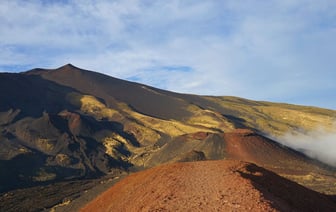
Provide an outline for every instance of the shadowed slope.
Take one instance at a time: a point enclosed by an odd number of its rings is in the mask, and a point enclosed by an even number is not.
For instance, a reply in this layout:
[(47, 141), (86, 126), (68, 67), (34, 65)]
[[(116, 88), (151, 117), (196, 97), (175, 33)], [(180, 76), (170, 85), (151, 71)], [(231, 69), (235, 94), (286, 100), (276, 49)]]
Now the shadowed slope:
[(20, 188), (60, 180), (78, 178), (97, 177), (117, 169), (126, 169), (130, 165), (119, 157), (127, 157), (130, 153), (120, 144), (114, 146), (118, 153), (111, 155), (106, 154), (106, 148), (100, 139), (112, 134), (128, 138), (129, 144), (137, 146), (137, 141), (130, 135), (125, 132), (121, 123), (111, 121), (97, 120), (87, 115), (76, 112), (80, 108), (68, 100), (69, 93), (78, 93), (75, 89), (44, 79), (37, 75), (9, 74), (0, 74), (0, 181), (0, 192), (15, 188)]
[(180, 119), (191, 114), (186, 109), (188, 105), (186, 102), (181, 99), (161, 93), (159, 89), (140, 84), (117, 79), (109, 76), (94, 72), (80, 69), (69, 64), (57, 69), (45, 71), (37, 70), (36, 69), (25, 73), (29, 75), (39, 75), (44, 78), (58, 83), (62, 85), (69, 86), (83, 93), (89, 94), (104, 99), (109, 107), (110, 106), (115, 107), (118, 102), (124, 102), (139, 112), (151, 116), (166, 119)]
[(181, 211), (191, 210), (196, 211), (285, 211), (293, 210), (296, 211), (332, 211), (336, 209), (336, 204), (325, 196), (305, 188), (301, 186), (253, 164), (241, 162), (223, 160), (225, 161), (215, 161), (182, 163), (166, 165), (161, 166), (131, 175), (118, 183), (109, 190), (101, 195), (81, 210), (84, 211), (154, 211), (158, 210)]
[[(65, 101), (67, 94), (76, 90), (72, 88), (60, 85), (54, 82), (44, 79), (40, 76), (28, 76), (21, 74), (0, 74), (0, 119), (1, 117), (0, 124), (7, 124), (14, 119), (13, 114), (15, 111), (20, 110), (20, 117), (30, 116), (31, 117), (40, 117), (43, 112), (52, 113), (56, 113), (66, 108), (70, 109), (75, 109), (75, 107)], [(2, 113), (11, 109), (13, 113)]]

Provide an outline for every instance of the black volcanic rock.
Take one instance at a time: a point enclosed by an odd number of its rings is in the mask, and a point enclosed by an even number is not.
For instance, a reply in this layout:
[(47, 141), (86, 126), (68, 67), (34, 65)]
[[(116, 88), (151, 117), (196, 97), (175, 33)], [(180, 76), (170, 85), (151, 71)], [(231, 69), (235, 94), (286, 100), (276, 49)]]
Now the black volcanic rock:
[(66, 87), (53, 82), (42, 78), (36, 75), (32, 76), (27, 76), (23, 74), (0, 74), (0, 96), (1, 100), (0, 105), (0, 111), (19, 110), (21, 111), (18, 115), (24, 116), (37, 117), (41, 116), (43, 112), (52, 113), (56, 113), (64, 109), (64, 108), (75, 109), (75, 107), (65, 101), (67, 93), (76, 91), (72, 88)]
[(125, 102), (136, 111), (151, 116), (166, 119), (182, 119), (183, 117), (187, 117), (191, 114), (185, 109), (189, 104), (182, 99), (169, 95), (165, 95), (159, 89), (136, 83), (126, 81), (107, 76), (107, 75), (81, 69), (69, 64), (66, 65), (54, 70), (49, 70), (43, 71), (37, 70), (26, 72), (26, 75), (37, 75), (43, 78), (57, 83), (64, 86), (68, 86), (73, 88), (80, 92), (92, 95), (102, 99), (110, 106), (115, 106), (120, 101)]

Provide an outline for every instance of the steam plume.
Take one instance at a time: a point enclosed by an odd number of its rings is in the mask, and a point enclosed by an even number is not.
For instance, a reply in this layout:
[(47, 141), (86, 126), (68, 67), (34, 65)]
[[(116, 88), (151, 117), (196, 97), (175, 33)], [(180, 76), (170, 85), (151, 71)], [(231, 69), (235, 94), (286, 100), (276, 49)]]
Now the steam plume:
[(322, 129), (317, 130), (306, 133), (288, 133), (283, 136), (275, 139), (280, 143), (284, 145), (292, 148), (303, 153), (308, 156), (330, 165), (336, 168), (336, 132), (328, 132)]

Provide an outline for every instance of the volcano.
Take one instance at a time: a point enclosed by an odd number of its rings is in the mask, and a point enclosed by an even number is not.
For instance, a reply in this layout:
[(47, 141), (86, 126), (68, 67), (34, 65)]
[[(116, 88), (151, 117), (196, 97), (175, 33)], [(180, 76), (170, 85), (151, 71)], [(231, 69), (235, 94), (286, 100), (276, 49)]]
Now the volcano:
[[(126, 81), (95, 72), (86, 70), (68, 64), (55, 69), (35, 69), (20, 73), (0, 73), (0, 208), (10, 211), (51, 208), (65, 202), (71, 203), (107, 179), (116, 179), (129, 173), (139, 172), (156, 167), (166, 164), (178, 164), (176, 168), (187, 166), (183, 162), (201, 164), (196, 161), (227, 161), (243, 161), (240, 167), (255, 166), (261, 172), (272, 173), (278, 177), (270, 177), (282, 182), (287, 181), (298, 183), (293, 186), (291, 191), (297, 189), (301, 191), (303, 186), (315, 195), (314, 200), (323, 202), (326, 196), (319, 198), (317, 192), (332, 196), (336, 194), (336, 169), (285, 146), (269, 138), (276, 138), (288, 132), (303, 132), (312, 130), (323, 125), (327, 130), (333, 131), (333, 119), (336, 115), (336, 111), (311, 107), (249, 100), (237, 97), (226, 96), (220, 97), (176, 93), (133, 82)], [(30, 199), (37, 194), (42, 195), (44, 191), (46, 196), (31, 204), (21, 199)], [(272, 207), (274, 199), (265, 200), (265, 207)], [(287, 207), (291, 207), (287, 200), (279, 202)], [(257, 184), (251, 181), (251, 188)], [(164, 165), (173, 169), (174, 165)], [(239, 179), (246, 179), (240, 174)], [(58, 192), (62, 187), (65, 192)], [(84, 202), (77, 207), (83, 206)]]

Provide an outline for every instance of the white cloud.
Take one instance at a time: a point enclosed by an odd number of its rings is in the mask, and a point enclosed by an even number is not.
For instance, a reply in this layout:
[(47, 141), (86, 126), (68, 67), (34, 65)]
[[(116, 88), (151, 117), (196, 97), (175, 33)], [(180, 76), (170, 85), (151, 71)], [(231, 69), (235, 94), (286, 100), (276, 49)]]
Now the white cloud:
[[(336, 62), (333, 58), (336, 52), (336, 12), (336, 2), (332, 0), (310, 1), (293, 0), (281, 1), (179, 1), (142, 1), (138, 0), (108, 1), (64, 1), (43, 4), (38, 1), (7, 0), (0, 3), (0, 66), (7, 66), (16, 63), (33, 67), (56, 67), (70, 62), (80, 67), (102, 72), (125, 79), (135, 77), (141, 82), (176, 91), (193, 93), (223, 95), (234, 95), (257, 99), (277, 101), (292, 101), (293, 103), (312, 104), (335, 108), (331, 99), (336, 87), (332, 80), (336, 78), (334, 70)], [(159, 67), (180, 66), (190, 67), (193, 71), (188, 72), (168, 71)], [(317, 101), (322, 92), (326, 97)]]
[(301, 152), (310, 157), (321, 161), (332, 166), (336, 167), (336, 133), (334, 132), (327, 131), (324, 129), (316, 129), (316, 130), (304, 133), (298, 133), (300, 132), (293, 133), (289, 133), (279, 138), (274, 139), (281, 143), (296, 150)]

